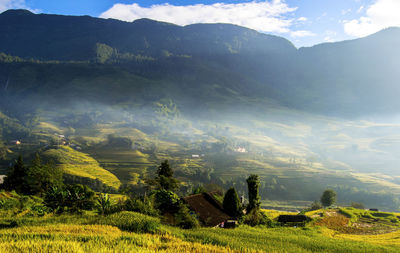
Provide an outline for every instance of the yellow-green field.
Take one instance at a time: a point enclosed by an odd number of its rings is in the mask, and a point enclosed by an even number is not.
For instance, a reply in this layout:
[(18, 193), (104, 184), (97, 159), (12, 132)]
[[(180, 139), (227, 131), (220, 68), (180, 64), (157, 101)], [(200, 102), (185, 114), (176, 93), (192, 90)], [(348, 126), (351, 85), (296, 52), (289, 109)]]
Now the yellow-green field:
[(105, 184), (114, 188), (118, 188), (121, 184), (117, 177), (113, 174), (106, 170), (101, 167), (97, 161), (88, 155), (84, 153), (75, 150), (69, 147), (65, 146), (60, 146), (59, 148), (47, 150), (44, 155), (47, 159), (52, 160), (56, 163), (56, 165), (63, 169), (66, 174), (93, 179), (98, 179)]
[(364, 236), (340, 234), (335, 234), (332, 230), (316, 228), (253, 228), (245, 226), (232, 230), (225, 230), (217, 228), (206, 228), (191, 230), (184, 230), (166, 227), (160, 233), (152, 234), (135, 233), (122, 231), (116, 227), (107, 225), (50, 224), (45, 226), (27, 226), (0, 230), (0, 252), (7, 252), (398, 252), (399, 240), (399, 232), (375, 236)]
[[(337, 208), (308, 212), (307, 215), (315, 219), (304, 227), (284, 227), (276, 226), (272, 228), (241, 225), (234, 229), (208, 228), (188, 229), (186, 230), (161, 224), (160, 219), (133, 212), (123, 212), (105, 216), (100, 216), (90, 212), (80, 215), (64, 214), (60, 215), (48, 214), (42, 217), (33, 216), (26, 211), (16, 216), (10, 213), (2, 213), (0, 233), (0, 252), (145, 252), (361, 252), (398, 252), (400, 244), (400, 230), (398, 225), (394, 225), (395, 231), (373, 235), (352, 234), (347, 232), (342, 232), (333, 228), (328, 228), (328, 222), (320, 222), (329, 219), (333, 214), (341, 215)], [(281, 214), (294, 214), (269, 210), (263, 210), (272, 220)], [(346, 211), (367, 215), (371, 213), (368, 211), (350, 209)], [(360, 221), (356, 219), (351, 223), (349, 217), (342, 226), (352, 226)], [(376, 213), (378, 218), (385, 213)], [(397, 215), (392, 213), (387, 215)]]

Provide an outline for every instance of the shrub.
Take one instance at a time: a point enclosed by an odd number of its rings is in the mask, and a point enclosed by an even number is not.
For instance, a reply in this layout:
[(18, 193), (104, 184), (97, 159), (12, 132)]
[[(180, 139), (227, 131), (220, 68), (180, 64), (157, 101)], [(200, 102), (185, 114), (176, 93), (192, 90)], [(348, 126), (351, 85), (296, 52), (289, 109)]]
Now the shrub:
[(108, 194), (100, 193), (101, 194), (97, 197), (97, 201), (96, 205), (98, 213), (99, 213), (102, 215), (108, 214), (112, 213), (112, 203), (110, 198)]
[(176, 225), (184, 229), (187, 229), (196, 228), (200, 226), (199, 222), (196, 217), (195, 215), (191, 215), (190, 212), (189, 208), (185, 205), (182, 204), (179, 209), (177, 213), (175, 215), (175, 219)]
[(133, 197), (126, 200), (123, 206), (123, 209), (127, 211), (131, 211), (138, 212), (148, 215), (153, 216), (158, 216), (159, 214), (158, 210), (154, 208), (154, 202), (152, 198), (146, 197), (141, 198), (139, 197)]
[(161, 226), (160, 220), (157, 218), (134, 212), (125, 211), (117, 213), (99, 219), (96, 223), (115, 226), (123, 230), (139, 233), (155, 233), (159, 231)]
[(253, 209), (251, 212), (244, 216), (243, 224), (244, 223), (251, 226), (264, 225), (268, 226), (272, 226), (272, 221), (261, 211), (257, 209)]
[(95, 205), (95, 193), (88, 187), (84, 185), (74, 184), (76, 185), (66, 185), (62, 187), (52, 187), (46, 192), (44, 201), (45, 201), (46, 206), (50, 208), (54, 211), (58, 213), (62, 213), (66, 210), (73, 213), (79, 213), (83, 210), (92, 210)]
[(178, 211), (180, 204), (180, 197), (171, 191), (163, 190), (159, 190), (154, 193), (155, 200), (155, 205), (157, 209), (158, 209), (163, 213), (174, 213)]
[(321, 209), (323, 208), (322, 204), (318, 201), (314, 201), (308, 209), (308, 211), (312, 211)]
[(352, 202), (351, 205), (351, 207), (358, 209), (365, 209), (365, 206), (361, 203), (356, 202)]

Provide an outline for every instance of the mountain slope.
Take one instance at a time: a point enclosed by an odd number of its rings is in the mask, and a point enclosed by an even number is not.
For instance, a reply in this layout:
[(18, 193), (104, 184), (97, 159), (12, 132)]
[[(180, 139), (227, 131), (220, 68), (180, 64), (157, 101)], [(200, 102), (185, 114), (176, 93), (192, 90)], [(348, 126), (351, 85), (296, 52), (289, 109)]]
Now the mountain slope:
[[(0, 84), (9, 80), (13, 87), (21, 87), (27, 92), (24, 98), (41, 92), (59, 83), (60, 78), (42, 68), (57, 68), (60, 75), (69, 77), (84, 75), (87, 69), (93, 74), (101, 68), (107, 72), (114, 72), (114, 76), (132, 75), (146, 79), (138, 86), (132, 86), (129, 77), (117, 84), (109, 83), (109, 87), (116, 84), (115, 97), (119, 102), (128, 100), (126, 88), (135, 90), (149, 81), (158, 85), (151, 93), (158, 98), (172, 98), (183, 107), (196, 108), (199, 103), (209, 102), (214, 106), (218, 105), (218, 100), (232, 104), (240, 103), (260, 107), (269, 102), (302, 110), (344, 117), (398, 112), (400, 89), (395, 80), (399, 80), (400, 75), (396, 67), (400, 62), (400, 52), (397, 46), (400, 39), (400, 30), (396, 28), (388, 29), (362, 39), (317, 45), (313, 47), (297, 49), (286, 39), (259, 33), (253, 30), (229, 24), (196, 24), (183, 27), (147, 19), (137, 20), (129, 23), (111, 19), (102, 19), (85, 16), (78, 17), (30, 13), (25, 10), (10, 10), (0, 14), (0, 52), (26, 59), (32, 58), (44, 62), (53, 61), (70, 61), (69, 65), (62, 64), (54, 67), (55, 62), (40, 68), (35, 61), (17, 66), (5, 63), (0, 70)], [(63, 94), (88, 94), (76, 87), (84, 85), (75, 80), (74, 84), (63, 82)], [(86, 85), (93, 97), (101, 97), (93, 77), (89, 74), (84, 78), (92, 80), (92, 84)], [(20, 71), (28, 73), (29, 83), (14, 77)], [(62, 91), (48, 94), (57, 98)], [(38, 88), (28, 93), (33, 86)]]

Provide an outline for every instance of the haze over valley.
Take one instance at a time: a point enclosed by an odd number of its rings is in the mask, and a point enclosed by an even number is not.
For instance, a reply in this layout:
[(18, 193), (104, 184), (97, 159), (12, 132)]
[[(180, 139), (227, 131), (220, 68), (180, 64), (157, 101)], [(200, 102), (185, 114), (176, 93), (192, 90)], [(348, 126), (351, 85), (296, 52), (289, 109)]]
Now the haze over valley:
[(85, 183), (113, 192), (125, 187), (142, 193), (146, 180), (163, 160), (168, 159), (182, 183), (182, 192), (190, 192), (198, 185), (222, 185), (225, 189), (234, 184), (241, 196), (246, 194), (245, 178), (252, 174), (261, 175), (260, 195), (264, 201), (315, 201), (327, 187), (337, 190), (339, 204), (361, 202), (367, 206), (389, 211), (399, 210), (400, 206), (400, 109), (400, 71), (400, 28), (389, 28), (364, 38), (297, 48), (289, 40), (230, 24), (198, 24), (182, 26), (146, 19), (129, 22), (85, 16), (38, 15), (26, 10), (9, 10), (0, 14), (0, 166), (4, 174), (20, 153), (28, 160), (38, 152), (64, 169), (68, 180)]

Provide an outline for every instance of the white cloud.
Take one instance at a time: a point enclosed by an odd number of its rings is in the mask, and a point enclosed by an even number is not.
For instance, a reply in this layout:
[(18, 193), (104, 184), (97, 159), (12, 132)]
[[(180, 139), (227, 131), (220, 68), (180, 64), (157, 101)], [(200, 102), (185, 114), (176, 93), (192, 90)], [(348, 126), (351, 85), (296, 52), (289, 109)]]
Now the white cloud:
[[(137, 4), (116, 4), (108, 10), (99, 16), (103, 18), (113, 18), (127, 21), (131, 21), (142, 18), (148, 18), (172, 23), (180, 25), (185, 25), (197, 23), (230, 23), (250, 28), (262, 32), (290, 33), (290, 27), (297, 21), (289, 17), (297, 8), (289, 7), (284, 0), (260, 1), (256, 1), (233, 4), (221, 3), (210, 4), (212, 5), (199, 4), (183, 6), (177, 6), (169, 4), (165, 4), (153, 5), (149, 7), (142, 7)], [(305, 21), (304, 17), (300, 20), (298, 21)]]
[(349, 20), (344, 22), (344, 29), (347, 34), (356, 37), (361, 37), (369, 35), (378, 31), (385, 28), (393, 26), (400, 26), (400, 0), (375, 0), (375, 2), (367, 8), (365, 17), (364, 15), (358, 19)]
[(0, 0), (0, 13), (1, 13), (9, 9), (15, 9), (22, 8), (26, 9), (27, 7), (25, 3), (25, 0)]
[(302, 30), (297, 30), (299, 31), (294, 31), (290, 32), (290, 36), (295, 38), (298, 37), (305, 37), (316, 36), (316, 34), (311, 32), (312, 31)]
[(302, 22), (304, 22), (308, 20), (306, 17), (301, 17), (297, 19), (297, 21)]

